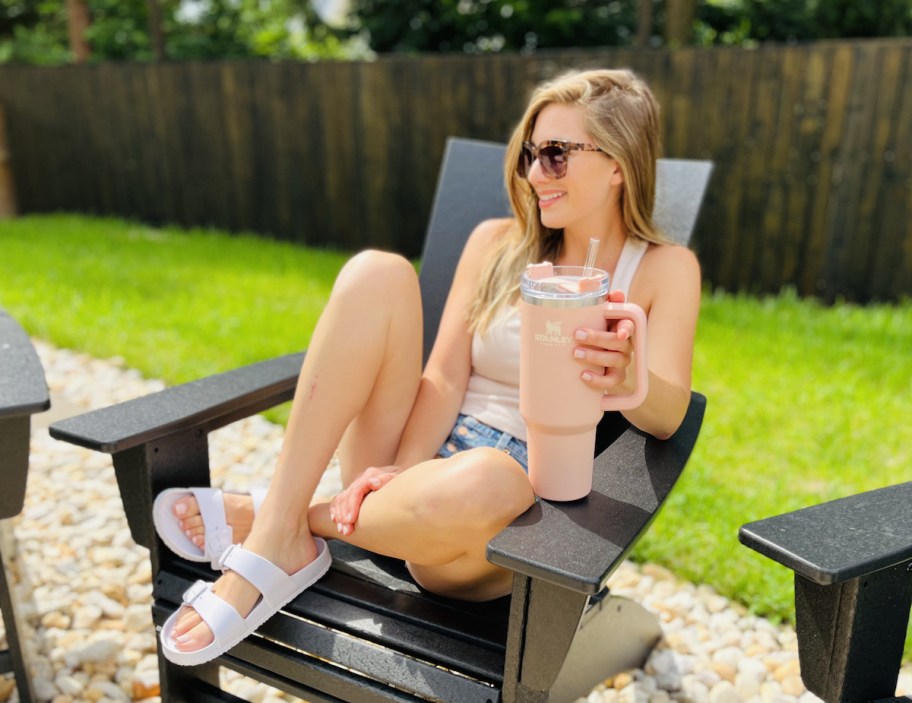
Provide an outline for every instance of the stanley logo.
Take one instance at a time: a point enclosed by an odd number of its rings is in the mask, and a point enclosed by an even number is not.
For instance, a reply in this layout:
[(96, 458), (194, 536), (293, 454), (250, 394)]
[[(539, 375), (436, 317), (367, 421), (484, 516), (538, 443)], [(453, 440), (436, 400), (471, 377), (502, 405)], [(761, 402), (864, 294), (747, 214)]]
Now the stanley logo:
[(561, 321), (545, 321), (545, 333), (534, 333), (534, 341), (538, 343), (550, 346), (555, 345), (567, 345), (572, 343), (572, 338), (562, 334), (561, 325)]

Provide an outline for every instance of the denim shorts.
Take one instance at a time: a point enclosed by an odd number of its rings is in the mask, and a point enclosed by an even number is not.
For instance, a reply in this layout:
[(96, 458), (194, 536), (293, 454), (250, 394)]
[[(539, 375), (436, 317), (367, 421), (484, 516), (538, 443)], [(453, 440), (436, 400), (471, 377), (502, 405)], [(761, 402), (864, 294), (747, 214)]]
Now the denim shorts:
[(505, 452), (515, 459), (525, 471), (528, 471), (528, 455), (526, 442), (494, 428), (482, 422), (471, 416), (460, 414), (449, 437), (438, 452), (438, 457), (447, 458), (461, 451), (477, 447), (492, 447)]

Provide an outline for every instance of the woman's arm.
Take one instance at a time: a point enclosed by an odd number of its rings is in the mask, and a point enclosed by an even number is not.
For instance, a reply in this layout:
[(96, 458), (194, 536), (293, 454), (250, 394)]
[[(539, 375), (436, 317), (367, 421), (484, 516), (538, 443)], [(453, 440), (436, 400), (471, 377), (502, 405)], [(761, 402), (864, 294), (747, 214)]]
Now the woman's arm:
[(690, 401), (693, 357), (696, 327), (700, 304), (701, 279), (698, 261), (692, 251), (683, 246), (662, 245), (651, 247), (644, 258), (631, 286), (630, 301), (639, 304), (647, 312), (648, 324), (647, 347), (649, 374), (649, 392), (642, 405), (622, 413), (633, 425), (659, 438), (669, 438), (678, 428), (683, 420)]
[[(641, 306), (647, 314), (647, 348), (649, 387), (647, 397), (639, 407), (621, 412), (631, 423), (640, 429), (662, 439), (672, 436), (683, 420), (690, 400), (692, 363), (696, 324), (699, 309), (701, 282), (699, 266), (695, 255), (685, 247), (669, 245), (651, 246), (635, 275), (628, 300)], [(585, 382), (610, 394), (630, 394), (635, 378), (631, 364), (632, 341), (628, 336), (634, 327), (627, 321), (609, 324), (607, 332), (590, 331), (581, 348), (587, 356), (580, 361), (605, 365), (605, 375), (582, 375)], [(623, 302), (624, 294), (617, 290), (608, 297), (613, 302)]]
[(396, 466), (407, 467), (435, 456), (452, 428), (464, 398), (471, 370), (471, 335), (466, 317), (467, 311), (477, 289), (482, 268), (498, 239), (504, 235), (512, 221), (508, 219), (494, 219), (485, 221), (478, 225), (470, 236), (460, 258), (441, 318), (435, 342), (422, 376), (417, 397), (405, 428), (396, 459)]

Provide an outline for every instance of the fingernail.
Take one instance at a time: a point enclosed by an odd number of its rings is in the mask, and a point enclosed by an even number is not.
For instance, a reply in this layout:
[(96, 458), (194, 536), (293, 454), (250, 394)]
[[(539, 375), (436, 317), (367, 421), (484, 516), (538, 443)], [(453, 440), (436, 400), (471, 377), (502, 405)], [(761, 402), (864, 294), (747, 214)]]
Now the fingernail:
[(593, 375), (589, 372), (584, 372), (582, 375), (583, 380), (587, 382), (592, 380), (593, 379)]
[(586, 331), (582, 330), (577, 330), (575, 333), (575, 338), (578, 340), (583, 341), (587, 339), (588, 335)]
[(344, 534), (343, 527), (342, 523), (340, 522), (338, 523), (336, 523), (337, 530), (340, 534)]
[(332, 521), (335, 522), (335, 513), (333, 509), (331, 507), (329, 513)]
[(380, 481), (379, 478), (374, 477), (369, 480), (370, 485), (376, 487), (380, 485)]
[(346, 523), (350, 523), (353, 521), (353, 517), (351, 513), (347, 513), (344, 517), (344, 522)]
[(581, 359), (585, 358), (585, 353), (583, 350), (579, 349), (575, 349), (572, 355), (576, 358)]
[(346, 525), (343, 530), (343, 536), (347, 536), (351, 534), (352, 530), (352, 528), (350, 525)]

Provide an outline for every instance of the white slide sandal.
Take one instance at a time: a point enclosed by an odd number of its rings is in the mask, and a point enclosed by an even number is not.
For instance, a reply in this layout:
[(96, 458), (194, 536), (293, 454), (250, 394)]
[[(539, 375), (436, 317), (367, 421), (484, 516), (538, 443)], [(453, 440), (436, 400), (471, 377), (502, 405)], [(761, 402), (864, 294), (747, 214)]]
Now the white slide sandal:
[(224, 553), (219, 561), (223, 570), (231, 570), (243, 577), (259, 590), (261, 597), (251, 612), (244, 618), (231, 606), (213, 592), (211, 583), (198, 581), (186, 591), (183, 597), (183, 604), (191, 607), (197, 612), (213, 633), (215, 641), (198, 650), (186, 652), (176, 649), (171, 634), (182, 609), (180, 608), (168, 618), (161, 630), (160, 643), (164, 656), (173, 663), (185, 666), (196, 666), (207, 662), (225, 653), (257, 629), (285, 605), (324, 575), (331, 565), (331, 556), (326, 542), (320, 538), (315, 538), (318, 550), (317, 558), (291, 576), (268, 560), (237, 545), (231, 545)]
[[(234, 542), (232, 529), (227, 523), (224, 506), (224, 493), (220, 488), (173, 488), (164, 490), (156, 496), (153, 506), (153, 522), (157, 533), (164, 543), (178, 556), (194, 562), (210, 562), (213, 569), (218, 569), (218, 561), (223, 552)], [(198, 503), (205, 530), (205, 544), (203, 549), (195, 545), (180, 528), (179, 520), (173, 511), (173, 504), (189, 495), (194, 496)], [(250, 490), (254, 506), (254, 513), (258, 512), (267, 491), (266, 487)]]

